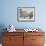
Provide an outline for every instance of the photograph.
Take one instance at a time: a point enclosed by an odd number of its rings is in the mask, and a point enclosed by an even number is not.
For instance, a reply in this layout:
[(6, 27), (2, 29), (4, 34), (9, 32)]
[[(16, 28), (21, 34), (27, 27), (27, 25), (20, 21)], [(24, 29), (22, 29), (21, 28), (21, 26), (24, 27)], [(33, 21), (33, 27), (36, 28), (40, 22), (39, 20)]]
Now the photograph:
[(17, 20), (20, 21), (26, 21), (24, 22), (28, 21), (26, 22), (31, 21), (29, 22), (34, 21), (35, 21), (35, 8), (33, 7), (18, 7), (17, 10)]

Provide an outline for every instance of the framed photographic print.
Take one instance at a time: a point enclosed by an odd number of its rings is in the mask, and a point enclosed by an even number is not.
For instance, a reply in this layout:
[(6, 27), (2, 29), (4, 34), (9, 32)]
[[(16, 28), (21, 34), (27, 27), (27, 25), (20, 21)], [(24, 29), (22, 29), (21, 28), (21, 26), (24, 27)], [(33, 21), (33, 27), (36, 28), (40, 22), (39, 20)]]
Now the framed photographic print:
[(30, 21), (28, 22), (35, 21), (35, 8), (33, 7), (18, 7), (17, 10), (17, 20), (20, 21), (25, 22), (28, 21), (26, 22)]

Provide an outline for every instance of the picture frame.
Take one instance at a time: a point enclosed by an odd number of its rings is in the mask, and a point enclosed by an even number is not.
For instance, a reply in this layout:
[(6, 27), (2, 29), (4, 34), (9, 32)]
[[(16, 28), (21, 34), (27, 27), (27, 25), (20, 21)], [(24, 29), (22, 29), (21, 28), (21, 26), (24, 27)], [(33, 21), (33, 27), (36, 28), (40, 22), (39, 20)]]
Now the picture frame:
[(35, 7), (17, 7), (17, 20), (21, 22), (34, 22), (35, 20)]

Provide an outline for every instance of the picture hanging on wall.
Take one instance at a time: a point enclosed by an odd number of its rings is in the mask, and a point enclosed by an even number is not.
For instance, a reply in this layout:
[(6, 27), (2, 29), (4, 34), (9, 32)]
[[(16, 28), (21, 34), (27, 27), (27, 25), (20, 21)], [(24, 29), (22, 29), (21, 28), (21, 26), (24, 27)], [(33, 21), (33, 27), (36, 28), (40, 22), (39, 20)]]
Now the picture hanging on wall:
[(23, 22), (30, 22), (35, 21), (35, 7), (18, 7), (17, 10), (17, 20)]

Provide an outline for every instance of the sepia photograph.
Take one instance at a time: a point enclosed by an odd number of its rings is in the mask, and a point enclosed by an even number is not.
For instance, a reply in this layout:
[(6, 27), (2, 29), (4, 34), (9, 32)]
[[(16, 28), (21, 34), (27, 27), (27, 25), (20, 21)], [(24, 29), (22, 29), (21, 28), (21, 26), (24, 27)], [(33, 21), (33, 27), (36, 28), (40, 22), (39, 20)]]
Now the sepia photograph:
[(17, 20), (20, 21), (26, 21), (24, 22), (28, 21), (26, 22), (31, 21), (29, 22), (34, 21), (35, 21), (35, 8), (33, 7), (18, 7), (17, 10)]

